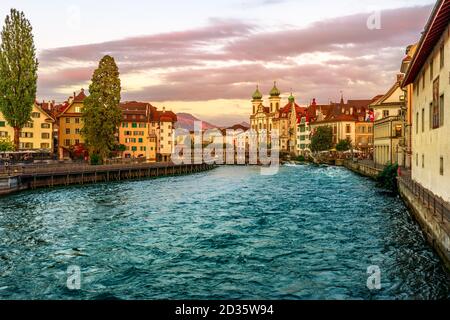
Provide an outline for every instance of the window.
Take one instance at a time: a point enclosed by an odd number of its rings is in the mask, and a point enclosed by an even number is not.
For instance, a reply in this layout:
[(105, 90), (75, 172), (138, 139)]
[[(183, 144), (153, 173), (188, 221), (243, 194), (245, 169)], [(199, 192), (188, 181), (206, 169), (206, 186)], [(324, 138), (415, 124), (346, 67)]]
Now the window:
[(140, 151), (146, 151), (146, 147), (145, 146), (141, 146), (140, 149)]
[(75, 106), (75, 113), (81, 113), (81, 107), (77, 106), (76, 108)]
[(139, 126), (139, 128), (146, 128), (146, 123), (140, 123)]
[(430, 81), (433, 81), (434, 73), (434, 64), (433, 57), (430, 62)]
[(402, 136), (402, 125), (396, 125), (395, 130), (395, 137), (398, 138)]
[(440, 160), (440, 175), (443, 176), (444, 174), (444, 159), (441, 155)]
[(80, 134), (81, 132), (80, 128), (76, 128), (75, 130), (75, 134)]
[(2, 131), (0, 131), (0, 137), (3, 138), (8, 137), (8, 132)]
[(122, 123), (122, 127), (124, 128), (128, 128), (128, 123)]
[(20, 149), (23, 149), (28, 150), (33, 149), (33, 143), (20, 143)]
[(75, 145), (79, 145), (80, 144), (80, 140), (79, 139), (75, 139)]
[(66, 134), (70, 134), (70, 128), (66, 128), (65, 132), (66, 130)]
[(444, 124), (444, 111), (445, 113), (444, 104), (444, 95), (441, 95), (439, 101), (439, 125), (441, 128)]
[(423, 71), (422, 74), (422, 89), (425, 89), (425, 79), (426, 75), (425, 77), (425, 71)]
[(33, 128), (34, 126), (33, 122), (31, 121), (29, 122), (27, 122), (24, 126), (24, 128)]
[(50, 138), (50, 134), (48, 133), (42, 133), (41, 136), (42, 139), (49, 139)]
[(389, 110), (383, 110), (383, 118), (385, 118), (389, 117), (389, 113), (390, 115)]
[(137, 151), (137, 147), (136, 146), (132, 146), (132, 151)]
[(425, 110), (423, 107), (422, 112), (422, 132), (424, 132), (425, 126)]
[(440, 68), (442, 69), (444, 67), (445, 63), (445, 48), (443, 44), (440, 49)]
[(50, 129), (51, 125), (48, 123), (42, 123), (41, 126), (42, 129)]
[(140, 138), (138, 139), (139, 143), (143, 143), (143, 138)]
[(132, 123), (132, 128), (137, 128), (137, 123)]
[(346, 132), (347, 134), (351, 133), (351, 125), (347, 124), (346, 127)]
[(21, 132), (20, 135), (21, 138), (33, 138), (33, 133), (31, 132)]
[(38, 112), (32, 112), (31, 115), (32, 118), (40, 118), (40, 113)]
[(422, 168), (425, 168), (425, 156), (426, 155), (422, 154)]
[(70, 122), (70, 118), (65, 118), (65, 121), (68, 125)]
[(417, 112), (416, 115), (416, 134), (420, 133), (419, 132), (419, 112)]
[(80, 123), (80, 118), (75, 118), (75, 123), (78, 124)]
[(48, 143), (41, 143), (40, 148), (43, 149), (50, 149), (50, 144)]
[(69, 139), (65, 139), (65, 146), (70, 146), (71, 140)]
[(416, 154), (416, 165), (418, 168), (419, 164), (419, 156), (417, 152)]
[(0, 121), (0, 127), (5, 127), (6, 126), (6, 122), (4, 121)]

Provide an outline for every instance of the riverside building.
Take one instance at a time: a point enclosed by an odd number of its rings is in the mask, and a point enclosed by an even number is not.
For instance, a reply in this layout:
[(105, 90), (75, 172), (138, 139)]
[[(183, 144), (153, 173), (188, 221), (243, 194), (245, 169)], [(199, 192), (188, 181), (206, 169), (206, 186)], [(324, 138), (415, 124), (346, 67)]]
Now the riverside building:
[(449, 26), (450, 18), (450, 0), (439, 0), (436, 4), (426, 26), (411, 62), (402, 85), (404, 87), (413, 84), (413, 91), (411, 96), (412, 104), (412, 146), (413, 162), (411, 167), (412, 179), (446, 201), (450, 201), (450, 79), (450, 30)]

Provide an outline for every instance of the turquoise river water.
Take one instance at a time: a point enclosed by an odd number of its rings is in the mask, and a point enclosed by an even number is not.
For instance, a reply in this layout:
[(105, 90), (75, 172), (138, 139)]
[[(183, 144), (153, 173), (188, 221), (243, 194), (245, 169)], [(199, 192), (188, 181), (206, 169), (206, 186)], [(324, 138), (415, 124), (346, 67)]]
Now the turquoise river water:
[[(450, 277), (438, 257), (426, 242), (419, 227), (410, 216), (401, 200), (383, 192), (370, 180), (356, 175), (342, 168), (306, 166), (284, 166), (275, 176), (262, 176), (258, 167), (221, 167), (211, 171), (193, 175), (146, 180), (28, 191), (0, 199), (0, 299), (448, 299), (450, 295)], [(67, 271), (69, 266), (79, 266), (81, 271), (80, 290), (70, 290), (67, 286)], [(381, 290), (368, 290), (368, 266), (379, 266), (381, 273)]]

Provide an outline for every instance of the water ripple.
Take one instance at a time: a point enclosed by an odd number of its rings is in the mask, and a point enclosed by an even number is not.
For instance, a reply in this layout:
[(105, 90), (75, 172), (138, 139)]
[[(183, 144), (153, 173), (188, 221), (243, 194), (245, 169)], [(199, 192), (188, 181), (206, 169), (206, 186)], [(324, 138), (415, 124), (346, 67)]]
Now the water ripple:
[[(386, 195), (369, 180), (336, 167), (289, 166), (282, 168), (277, 176), (261, 176), (257, 167), (226, 167), (195, 175), (134, 182), (127, 182), (31, 191), (2, 198), (0, 213), (0, 298), (6, 299), (350, 299), (448, 299), (450, 295), (450, 277), (435, 253), (430, 248), (416, 223), (411, 218), (400, 199)], [(373, 293), (366, 288), (367, 268), (370, 264), (380, 266), (382, 273), (382, 289)], [(83, 273), (81, 291), (69, 291), (66, 286), (68, 265), (79, 265)]]

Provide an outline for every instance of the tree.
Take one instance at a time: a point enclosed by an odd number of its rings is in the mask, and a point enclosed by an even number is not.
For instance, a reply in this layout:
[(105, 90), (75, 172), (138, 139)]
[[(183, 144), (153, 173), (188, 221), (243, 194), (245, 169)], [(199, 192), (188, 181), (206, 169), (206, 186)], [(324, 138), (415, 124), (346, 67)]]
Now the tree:
[(4, 140), (0, 140), (0, 152), (10, 151), (14, 151), (15, 149), (15, 148), (12, 142), (8, 139), (2, 139)]
[(108, 157), (109, 153), (115, 148), (116, 142), (116, 134), (119, 126), (122, 120), (122, 113), (119, 106), (121, 97), (121, 85), (118, 68), (114, 60), (111, 56), (106, 55), (99, 61), (99, 66), (94, 72), (92, 78), (92, 82), (89, 88), (90, 95), (85, 99), (82, 114), (84, 125), (82, 132), (83, 136), (91, 157), (94, 155), (101, 162)]
[(10, 14), (6, 18), (1, 34), (0, 55), (0, 109), (9, 125), (14, 128), (14, 144), (15, 150), (19, 150), (19, 139), (21, 130), (27, 122), (29, 122), (33, 106), (36, 96), (38, 62), (36, 55), (31, 24), (25, 17), (23, 13), (11, 8)]
[(336, 148), (337, 151), (344, 152), (350, 150), (352, 146), (351, 143), (352, 142), (348, 139), (344, 139), (342, 140), (341, 140), (337, 143)]
[(333, 132), (331, 127), (327, 126), (323, 126), (317, 128), (311, 139), (311, 151), (314, 152), (329, 151), (332, 147), (332, 140)]

